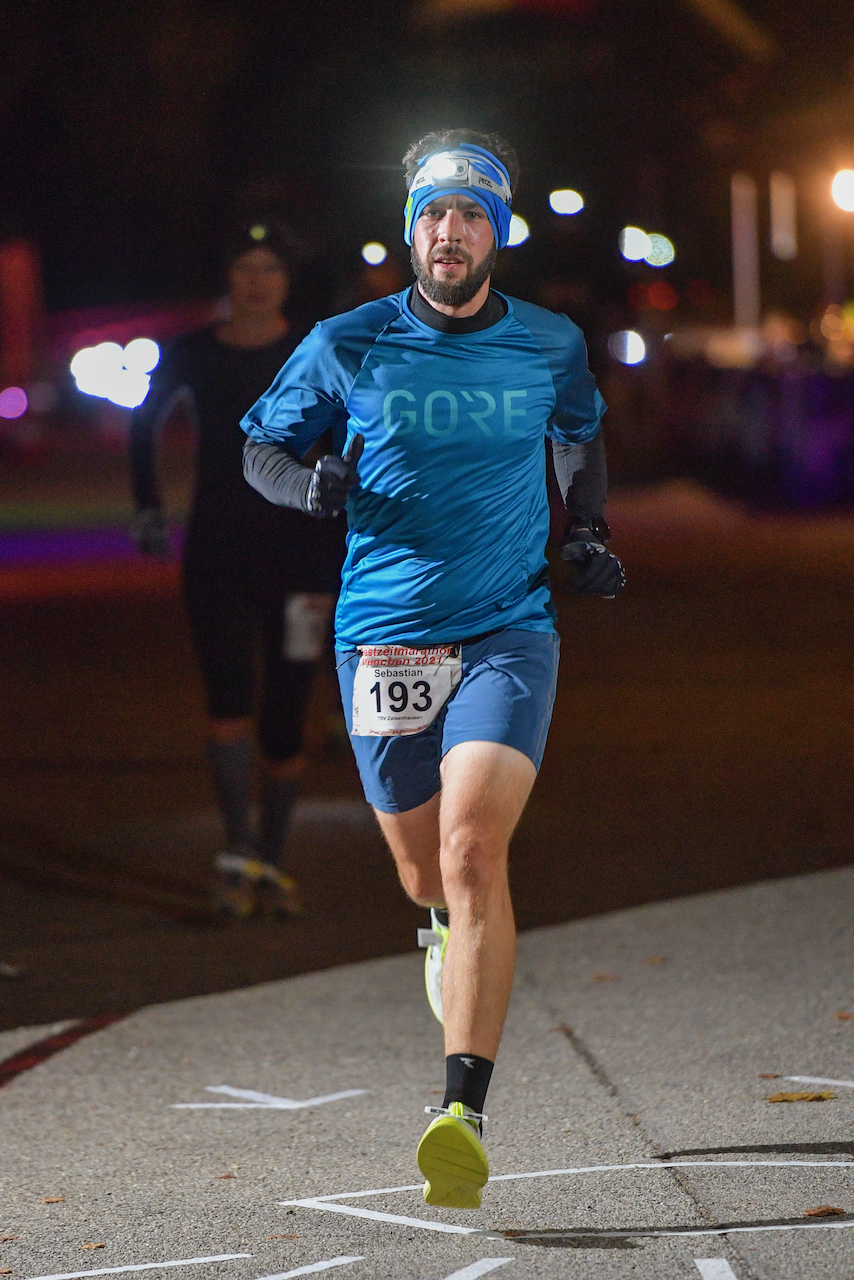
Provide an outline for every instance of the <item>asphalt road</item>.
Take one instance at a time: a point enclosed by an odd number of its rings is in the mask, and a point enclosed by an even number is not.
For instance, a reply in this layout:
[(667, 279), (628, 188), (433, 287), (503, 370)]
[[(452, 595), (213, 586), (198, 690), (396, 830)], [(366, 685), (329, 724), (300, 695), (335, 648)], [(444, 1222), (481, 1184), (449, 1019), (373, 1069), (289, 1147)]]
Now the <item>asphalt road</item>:
[[(572, 600), (555, 579), (563, 652), (558, 703), (542, 774), (513, 846), (514, 893), (519, 925), (527, 929), (696, 892), (844, 865), (851, 861), (854, 682), (850, 665), (854, 528), (850, 517), (798, 518), (752, 517), (686, 483), (614, 494), (609, 511), (630, 585), (618, 602)], [(291, 867), (304, 884), (310, 912), (296, 923), (212, 924), (206, 909), (210, 862), (221, 841), (204, 766), (202, 701), (172, 571), (133, 564), (0, 574), (0, 865), (2, 960), (21, 969), (21, 977), (0, 977), (0, 1028), (33, 1025), (218, 991), (411, 949), (420, 915), (405, 902), (360, 791), (347, 745), (335, 737), (334, 693), (329, 682), (317, 692), (313, 761), (292, 841)]]
[[(480, 1212), (425, 1207), (414, 1157), (426, 1105), (442, 1100), (441, 1034), (426, 1005), (419, 957), (404, 955), (138, 1011), (26, 1072), (0, 1090), (1, 1273), (42, 1280), (127, 1268), (163, 1276), (274, 1280), (326, 1270), (349, 1280), (469, 1280), (493, 1270), (517, 1280), (842, 1280), (854, 1272), (854, 1026), (850, 963), (854, 938), (854, 871), (845, 869), (647, 906), (528, 933), (522, 939), (510, 1015), (487, 1105), (485, 1140), (493, 1172)], [(773, 1102), (780, 1092), (829, 1094), (820, 1101)]]

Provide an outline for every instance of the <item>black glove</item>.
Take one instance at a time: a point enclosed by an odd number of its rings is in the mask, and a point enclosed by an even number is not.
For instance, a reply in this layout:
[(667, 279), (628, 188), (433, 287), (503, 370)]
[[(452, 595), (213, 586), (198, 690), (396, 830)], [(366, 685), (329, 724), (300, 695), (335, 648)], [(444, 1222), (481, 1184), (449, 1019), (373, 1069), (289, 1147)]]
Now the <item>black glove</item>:
[(159, 508), (144, 508), (137, 513), (130, 530), (132, 540), (139, 552), (166, 563), (172, 559), (169, 528)]
[(607, 549), (597, 533), (590, 528), (573, 528), (560, 550), (560, 558), (573, 566), (571, 589), (577, 595), (593, 595), (605, 598), (613, 598), (624, 588), (626, 580), (624, 568), (620, 560)]
[(311, 476), (306, 499), (306, 509), (310, 514), (320, 517), (334, 517), (344, 508), (348, 495), (359, 483), (357, 467), (365, 443), (362, 434), (356, 434), (344, 456), (327, 455), (319, 459)]

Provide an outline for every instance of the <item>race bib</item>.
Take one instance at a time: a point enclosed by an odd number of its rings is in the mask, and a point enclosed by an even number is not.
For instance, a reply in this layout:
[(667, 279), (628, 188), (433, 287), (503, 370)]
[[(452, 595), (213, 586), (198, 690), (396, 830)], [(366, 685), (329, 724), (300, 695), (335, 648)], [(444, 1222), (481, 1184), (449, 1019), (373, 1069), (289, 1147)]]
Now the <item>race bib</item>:
[(360, 659), (354, 680), (352, 734), (358, 736), (397, 736), (417, 733), (432, 723), (462, 678), (462, 658), (459, 644), (418, 648), (401, 645), (366, 645), (360, 647)]

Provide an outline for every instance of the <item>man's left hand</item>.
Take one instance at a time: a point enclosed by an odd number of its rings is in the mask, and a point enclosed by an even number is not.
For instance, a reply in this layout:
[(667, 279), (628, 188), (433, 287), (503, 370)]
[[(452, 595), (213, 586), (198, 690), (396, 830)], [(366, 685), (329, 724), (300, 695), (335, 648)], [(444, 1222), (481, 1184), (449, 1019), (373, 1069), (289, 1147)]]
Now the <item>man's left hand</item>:
[(626, 580), (625, 572), (621, 561), (607, 549), (599, 537), (590, 528), (574, 528), (560, 550), (560, 558), (572, 565), (571, 590), (577, 595), (591, 595), (612, 599), (624, 588)]

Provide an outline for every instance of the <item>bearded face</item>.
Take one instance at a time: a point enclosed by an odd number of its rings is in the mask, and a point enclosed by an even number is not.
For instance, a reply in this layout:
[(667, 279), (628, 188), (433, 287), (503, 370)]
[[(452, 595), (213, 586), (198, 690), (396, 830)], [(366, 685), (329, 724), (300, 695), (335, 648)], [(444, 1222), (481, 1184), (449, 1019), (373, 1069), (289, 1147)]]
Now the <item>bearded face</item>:
[(459, 308), (470, 302), (488, 280), (494, 268), (497, 255), (492, 227), (485, 210), (478, 202), (460, 194), (438, 198), (426, 206), (415, 225), (411, 251), (411, 262), (421, 292), (430, 301), (438, 305)]

